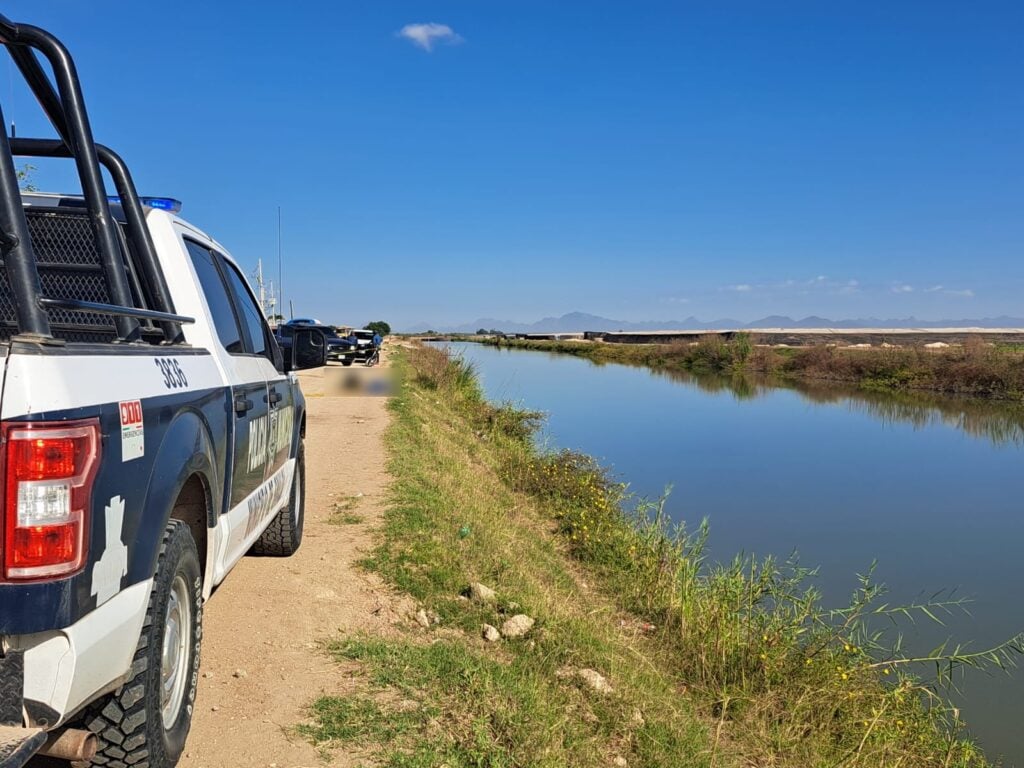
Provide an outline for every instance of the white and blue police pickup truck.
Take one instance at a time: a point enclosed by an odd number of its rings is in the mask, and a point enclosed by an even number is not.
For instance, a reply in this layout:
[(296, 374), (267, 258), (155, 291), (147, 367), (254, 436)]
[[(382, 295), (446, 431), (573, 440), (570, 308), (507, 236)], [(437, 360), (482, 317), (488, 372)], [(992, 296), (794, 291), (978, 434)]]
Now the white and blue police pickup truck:
[[(165, 198), (139, 198), (126, 166), (114, 152), (94, 142), (73, 61), (59, 41), (44, 30), (0, 18), (0, 38), (55, 129), (57, 139), (14, 139), (0, 131), (0, 544), (0, 768), (20, 768), (35, 754), (102, 765), (169, 768), (178, 762), (189, 729), (197, 689), (204, 601), (245, 553), (287, 557), (299, 547), (303, 531), (305, 405), (293, 370), (324, 365), (325, 343), (315, 328), (298, 332), (285, 360), (240, 269), (222, 245), (178, 216), (179, 203)], [(84, 193), (74, 196), (21, 193), (14, 157), (66, 157), (74, 162)], [(117, 194), (107, 194), (100, 165), (109, 172)]]

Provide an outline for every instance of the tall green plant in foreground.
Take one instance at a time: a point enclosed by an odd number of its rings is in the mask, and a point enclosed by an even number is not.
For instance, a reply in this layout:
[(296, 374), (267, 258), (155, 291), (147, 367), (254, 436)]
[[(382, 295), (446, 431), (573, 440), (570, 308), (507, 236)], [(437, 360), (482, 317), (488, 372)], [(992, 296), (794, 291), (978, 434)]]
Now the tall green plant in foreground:
[(963, 667), (1011, 669), (1024, 649), (1024, 633), (990, 649), (974, 650), (946, 644), (921, 657), (904, 654), (898, 619), (940, 621), (941, 615), (964, 608), (964, 600), (935, 598), (918, 604), (894, 605), (886, 601), (886, 588), (872, 579), (873, 569), (861, 577), (848, 607), (828, 610), (810, 580), (815, 572), (792, 562), (738, 558), (727, 564), (708, 564), (703, 555), (709, 531), (705, 520), (694, 534), (666, 519), (663, 502), (635, 502), (588, 457), (572, 452), (527, 456), (525, 463), (507, 466), (508, 480), (516, 487), (542, 499), (558, 520), (573, 556), (593, 567), (622, 606), (656, 625), (690, 691), (714, 715), (730, 738), (769, 744), (784, 754), (814, 745), (808, 756), (865, 765), (984, 765), (981, 753), (968, 741), (957, 738), (963, 723), (943, 695)]
[[(1010, 667), (1024, 648), (1024, 637), (978, 653), (943, 647), (921, 659), (905, 656), (892, 623), (900, 619), (935, 619), (962, 606), (960, 601), (938, 599), (917, 605), (892, 606), (870, 572), (860, 577), (849, 606), (828, 610), (811, 584), (812, 571), (791, 562), (742, 558), (718, 566), (705, 559), (706, 523), (691, 531), (667, 520), (662, 503), (637, 502), (588, 457), (571, 452), (541, 453), (531, 441), (538, 415), (486, 403), (468, 365), (434, 348), (409, 348), (399, 364), (407, 381), (394, 405), (395, 423), (389, 435), (396, 486), (381, 545), (367, 564), (440, 615), (447, 633), (436, 637), (425, 653), (415, 641), (341, 643), (333, 652), (365, 665), (373, 681), (415, 702), (417, 717), (396, 711), (385, 761), (389, 765), (601, 766), (620, 756), (629, 766), (832, 766), (977, 767), (989, 765), (978, 748), (963, 736), (960, 718), (943, 700), (944, 687), (957, 670), (965, 666)], [(540, 626), (527, 639), (491, 647), (474, 640), (482, 622), (499, 623), (505, 613), (530, 612)], [(346, 718), (373, 707), (322, 703), (312, 737), (329, 743), (346, 731)], [(573, 685), (567, 671), (585, 665), (609, 676), (615, 692), (599, 696)], [(498, 590), (499, 603), (491, 607), (456, 598), (466, 582), (482, 579)]]

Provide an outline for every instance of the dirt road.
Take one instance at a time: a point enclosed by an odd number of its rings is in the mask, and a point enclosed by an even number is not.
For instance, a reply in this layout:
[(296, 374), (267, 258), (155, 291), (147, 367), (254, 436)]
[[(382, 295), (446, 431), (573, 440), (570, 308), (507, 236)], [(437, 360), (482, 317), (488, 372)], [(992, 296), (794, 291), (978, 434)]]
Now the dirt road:
[[(181, 767), (190, 768), (344, 766), (354, 762), (342, 752), (334, 753), (327, 764), (311, 745), (290, 733), (291, 727), (305, 718), (305, 707), (321, 693), (345, 691), (348, 684), (342, 668), (325, 656), (318, 644), (346, 633), (365, 632), (391, 634), (396, 623), (407, 620), (406, 609), (375, 579), (352, 566), (372, 547), (371, 530), (380, 517), (386, 481), (382, 435), (388, 420), (384, 397), (340, 396), (342, 377), (367, 376), (381, 369), (331, 367), (301, 374), (308, 405), (306, 449), (307, 501), (304, 541), (299, 552), (290, 559), (244, 557), (206, 606), (201, 680), (195, 716)], [(361, 493), (350, 512), (362, 522), (339, 525), (327, 523), (336, 503)]]
[[(306, 517), (303, 543), (297, 555), (286, 559), (246, 557), (239, 563), (205, 606), (201, 674), (197, 705), (181, 768), (345, 768), (361, 761), (341, 750), (323, 756), (291, 730), (306, 718), (306, 707), (321, 694), (345, 692), (351, 685), (342, 667), (328, 658), (320, 643), (358, 632), (388, 635), (411, 615), (413, 605), (391, 594), (378, 580), (353, 565), (372, 548), (372, 530), (380, 518), (387, 480), (382, 435), (388, 421), (385, 397), (351, 396), (357, 382), (363, 385), (383, 369), (331, 367), (300, 373), (307, 400), (306, 475)], [(338, 503), (351, 503), (350, 515), (361, 520), (338, 525), (327, 522)], [(65, 762), (36, 757), (28, 768), (61, 768)]]

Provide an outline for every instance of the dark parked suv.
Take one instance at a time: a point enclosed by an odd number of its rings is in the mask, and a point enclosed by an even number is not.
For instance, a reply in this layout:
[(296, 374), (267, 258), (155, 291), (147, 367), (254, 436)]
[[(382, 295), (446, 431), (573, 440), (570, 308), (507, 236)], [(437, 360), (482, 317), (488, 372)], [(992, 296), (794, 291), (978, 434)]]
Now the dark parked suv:
[(347, 352), (351, 350), (353, 346), (349, 340), (338, 335), (337, 330), (334, 326), (325, 325), (312, 318), (298, 318), (279, 325), (275, 331), (276, 339), (286, 356), (291, 347), (294, 334), (297, 329), (304, 329), (315, 328), (323, 333), (327, 344), (327, 360), (341, 360)]

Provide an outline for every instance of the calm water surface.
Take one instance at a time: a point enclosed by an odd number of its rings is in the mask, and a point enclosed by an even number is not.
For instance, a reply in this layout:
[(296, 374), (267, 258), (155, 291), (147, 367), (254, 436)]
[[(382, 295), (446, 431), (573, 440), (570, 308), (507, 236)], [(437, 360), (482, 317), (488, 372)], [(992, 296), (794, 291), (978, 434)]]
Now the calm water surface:
[[(877, 560), (876, 578), (890, 586), (892, 601), (912, 600), (945, 588), (972, 599), (969, 616), (953, 616), (944, 627), (919, 625), (912, 642), (925, 652), (949, 636), (979, 648), (1001, 642), (1024, 628), (1020, 591), (1024, 583), (1024, 501), (1021, 492), (1024, 462), (1024, 417), (1008, 408), (951, 399), (871, 395), (842, 388), (815, 386), (799, 390), (752, 385), (732, 386), (718, 379), (660, 375), (644, 369), (610, 365), (538, 352), (500, 350), (473, 344), (452, 344), (452, 348), (475, 364), (488, 397), (545, 412), (548, 418), (542, 440), (552, 447), (577, 449), (596, 457), (641, 496), (658, 497), (671, 485), (667, 507), (674, 518), (694, 526), (707, 516), (711, 524), (710, 557), (725, 560), (740, 552), (785, 558), (797, 551), (803, 564), (821, 566), (817, 582), (829, 605), (845, 604), (856, 585), (856, 576)], [(972, 729), (992, 758), (1002, 754), (1006, 766), (1024, 766), (1024, 672), (1008, 677), (969, 673), (957, 698)]]

